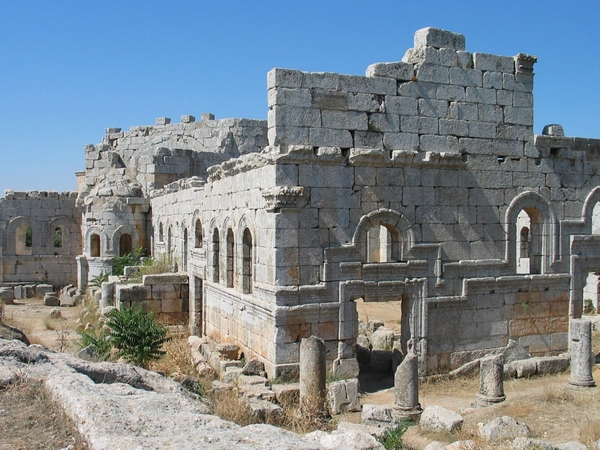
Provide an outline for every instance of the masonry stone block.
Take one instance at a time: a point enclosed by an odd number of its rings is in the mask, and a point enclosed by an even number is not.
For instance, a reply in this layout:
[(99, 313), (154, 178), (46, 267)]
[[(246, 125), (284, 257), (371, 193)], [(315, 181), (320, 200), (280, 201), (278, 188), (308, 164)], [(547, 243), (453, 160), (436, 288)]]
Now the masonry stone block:
[(322, 118), (322, 126), (325, 128), (329, 128), (347, 130), (347, 129), (354, 130), (368, 130), (368, 119), (366, 114), (364, 113), (353, 111), (333, 111), (323, 110), (321, 114)]
[(409, 63), (399, 62), (392, 63), (381, 63), (373, 64), (367, 67), (366, 74), (367, 77), (382, 77), (393, 78), (397, 80), (411, 80), (414, 74), (413, 65)]
[(449, 84), (449, 68), (429, 63), (424, 63), (417, 67), (415, 72), (415, 76), (417, 80), (425, 82), (440, 83)]
[(465, 39), (464, 35), (444, 30), (428, 27), (416, 31), (414, 37), (414, 44), (415, 48), (419, 48), (429, 46), (436, 48), (449, 48), (457, 50), (465, 50)]
[(275, 68), (268, 72), (267, 77), (267, 85), (269, 89), (277, 87), (294, 88), (298, 88), (302, 86), (303, 78), (303, 74), (300, 70), (295, 70), (279, 68)]
[(308, 142), (313, 146), (319, 147), (322, 146), (338, 146), (346, 148), (353, 147), (353, 142), (352, 135), (349, 130), (336, 129), (314, 128), (310, 128), (309, 130)]

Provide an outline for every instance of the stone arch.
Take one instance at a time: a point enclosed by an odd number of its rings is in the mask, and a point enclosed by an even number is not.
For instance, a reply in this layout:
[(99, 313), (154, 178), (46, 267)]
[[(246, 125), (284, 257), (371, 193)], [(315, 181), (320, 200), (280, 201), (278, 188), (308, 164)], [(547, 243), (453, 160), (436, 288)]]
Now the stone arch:
[[(80, 228), (72, 218), (68, 217), (56, 217), (50, 221), (48, 233), (48, 238), (49, 246), (55, 254), (73, 254), (81, 247), (80, 236)], [(59, 246), (55, 245), (56, 231), (57, 227), (61, 229), (62, 245)]]
[(225, 248), (226, 252), (225, 263), (225, 279), (227, 287), (233, 288), (235, 284), (235, 252), (235, 238), (233, 230), (230, 226), (226, 231), (225, 242), (226, 246)]
[[(114, 231), (111, 239), (112, 245), (112, 252), (114, 255), (123, 256), (127, 253), (133, 253), (134, 249), (139, 245), (138, 235), (135, 227), (130, 225), (122, 225)], [(123, 245), (127, 245), (128, 248), (122, 248)]]
[(519, 214), (524, 210), (530, 219), (529, 233), (530, 245), (529, 244), (530, 273), (548, 273), (557, 251), (556, 246), (556, 232), (555, 217), (546, 200), (536, 192), (528, 191), (521, 194), (514, 198), (507, 210), (505, 218), (506, 243), (505, 250), (506, 260), (513, 271), (517, 272), (517, 258), (520, 242), (520, 230), (517, 230)]
[[(106, 255), (108, 247), (109, 239), (105, 232), (98, 226), (94, 226), (87, 229), (85, 234), (84, 253), (86, 256), (93, 257), (97, 257)], [(97, 235), (97, 240), (93, 237)], [(97, 249), (97, 252), (93, 251)]]
[[(7, 254), (22, 255), (27, 255), (38, 254), (41, 243), (40, 227), (37, 221), (31, 218), (23, 216), (18, 216), (9, 221), (6, 234), (7, 238)], [(31, 229), (30, 234), (31, 242), (28, 237), (26, 242), (27, 229)]]
[(254, 270), (254, 266), (256, 259), (255, 255), (256, 241), (256, 236), (254, 223), (244, 214), (238, 222), (237, 230), (239, 231), (236, 241), (240, 245), (238, 268), (239, 266), (239, 275), (241, 282), (241, 289), (243, 293), (248, 294), (252, 293), (253, 289)]
[(158, 225), (158, 242), (164, 242), (164, 229), (162, 221), (160, 221)]
[(38, 253), (41, 244), (40, 227), (37, 221), (30, 217), (18, 216), (11, 220), (8, 224), (6, 232), (6, 237), (8, 254), (21, 255), (34, 255)]
[(220, 241), (221, 243), (219, 228), (213, 225), (212, 231), (211, 250), (211, 266), (212, 276), (211, 278), (214, 283), (218, 283), (220, 280)]
[(389, 233), (391, 239), (390, 246), (389, 262), (404, 260), (415, 242), (415, 233), (409, 221), (400, 213), (396, 211), (387, 209), (380, 209), (371, 212), (360, 219), (352, 239), (353, 245), (360, 255), (362, 261), (369, 261), (373, 262), (369, 252), (370, 244), (370, 230), (385, 228)]
[(582, 219), (589, 234), (594, 234), (593, 226), (594, 224), (594, 209), (600, 201), (600, 187), (596, 187), (590, 192), (585, 200), (582, 212)]
[(202, 222), (200, 218), (198, 217), (194, 217), (194, 248), (200, 249), (203, 248), (204, 234), (202, 226)]

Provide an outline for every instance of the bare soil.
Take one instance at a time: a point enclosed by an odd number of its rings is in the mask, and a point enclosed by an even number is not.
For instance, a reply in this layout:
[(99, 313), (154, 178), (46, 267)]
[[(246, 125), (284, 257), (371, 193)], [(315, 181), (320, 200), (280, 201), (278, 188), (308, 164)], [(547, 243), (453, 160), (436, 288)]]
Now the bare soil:
[(6, 389), (0, 389), (0, 450), (27, 449), (59, 449), (69, 447), (74, 450), (86, 449), (87, 447), (78, 434), (74, 425), (58, 405), (53, 403), (43, 386), (41, 381), (29, 381), (23, 380), (12, 385)]
[[(600, 438), (600, 388), (576, 389), (568, 386), (569, 373), (558, 375), (505, 381), (506, 402), (486, 408), (470, 408), (475, 401), (479, 386), (478, 378), (433, 383), (424, 380), (420, 389), (420, 401), (423, 407), (438, 405), (462, 413), (465, 419), (462, 431), (454, 434), (433, 435), (421, 433), (418, 427), (411, 428), (405, 435), (405, 442), (410, 448), (421, 449), (434, 439), (447, 443), (464, 439), (474, 439), (485, 449), (485, 444), (480, 441), (477, 432), (480, 426), (495, 417), (507, 415), (524, 422), (532, 429), (532, 436), (555, 444), (577, 440), (589, 446)], [(76, 353), (79, 348), (76, 344), (78, 336), (74, 330), (81, 306), (60, 309), (64, 320), (48, 321), (51, 308), (44, 306), (42, 301), (37, 299), (20, 300), (16, 305), (5, 305), (3, 321), (22, 330), (33, 343), (39, 343), (54, 350), (59, 350), (67, 341), (66, 351)], [(4, 405), (11, 389), (0, 391), (0, 424), (9, 424), (11, 430), (8, 434), (0, 429), (0, 450), (4, 448), (54, 448), (42, 445), (48, 438), (44, 433), (32, 432), (30, 422), (40, 420), (39, 415), (33, 413), (41, 410), (34, 408), (28, 413), (22, 408), (10, 409)], [(361, 404), (393, 405), (393, 377), (374, 373), (361, 376), (367, 389), (361, 400)], [(400, 330), (400, 302), (363, 304), (357, 301), (359, 317), (362, 321), (381, 320), (388, 328)], [(6, 441), (6, 436), (14, 434), (19, 435), (40, 434), (40, 439), (37, 444), (13, 444)], [(336, 420), (360, 421), (360, 413), (337, 416)], [(600, 367), (594, 369), (594, 378), (600, 381)], [(596, 337), (594, 351), (600, 350), (600, 339)], [(499, 444), (487, 448), (502, 448)]]

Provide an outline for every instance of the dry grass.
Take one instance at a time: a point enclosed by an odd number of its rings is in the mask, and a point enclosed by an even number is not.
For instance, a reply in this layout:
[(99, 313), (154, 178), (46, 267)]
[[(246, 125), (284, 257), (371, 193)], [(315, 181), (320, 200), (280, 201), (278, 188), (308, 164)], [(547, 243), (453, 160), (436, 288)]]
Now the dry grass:
[(160, 373), (167, 377), (171, 377), (181, 382), (186, 376), (198, 376), (190, 360), (189, 345), (187, 341), (189, 333), (171, 333), (172, 340), (164, 344), (163, 349), (166, 353), (163, 357), (158, 360), (150, 362), (149, 369)]
[(213, 413), (225, 420), (231, 421), (241, 426), (244, 426), (256, 423), (261, 423), (262, 421), (257, 417), (252, 414), (252, 411), (248, 404), (240, 398), (236, 390), (224, 390), (226, 391), (211, 392), (208, 397), (213, 407)]
[(4, 389), (0, 389), (0, 448), (32, 449), (64, 448), (70, 445), (79, 450), (88, 448), (78, 434), (76, 428), (60, 407), (54, 403), (45, 389), (41, 381), (29, 381), (25, 378)]

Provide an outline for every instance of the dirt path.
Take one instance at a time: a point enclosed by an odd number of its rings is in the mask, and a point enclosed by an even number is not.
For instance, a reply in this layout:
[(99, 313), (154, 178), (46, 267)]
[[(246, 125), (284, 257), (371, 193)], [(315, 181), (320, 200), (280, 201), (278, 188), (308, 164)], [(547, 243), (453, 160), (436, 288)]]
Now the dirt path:
[(80, 336), (74, 331), (77, 325), (76, 321), (80, 315), (82, 305), (71, 307), (57, 307), (61, 313), (61, 319), (50, 319), (50, 313), (53, 307), (43, 305), (43, 299), (34, 298), (17, 300), (11, 305), (3, 305), (2, 321), (21, 330), (28, 338), (32, 344), (40, 344), (52, 350), (76, 353), (80, 349), (76, 344)]

